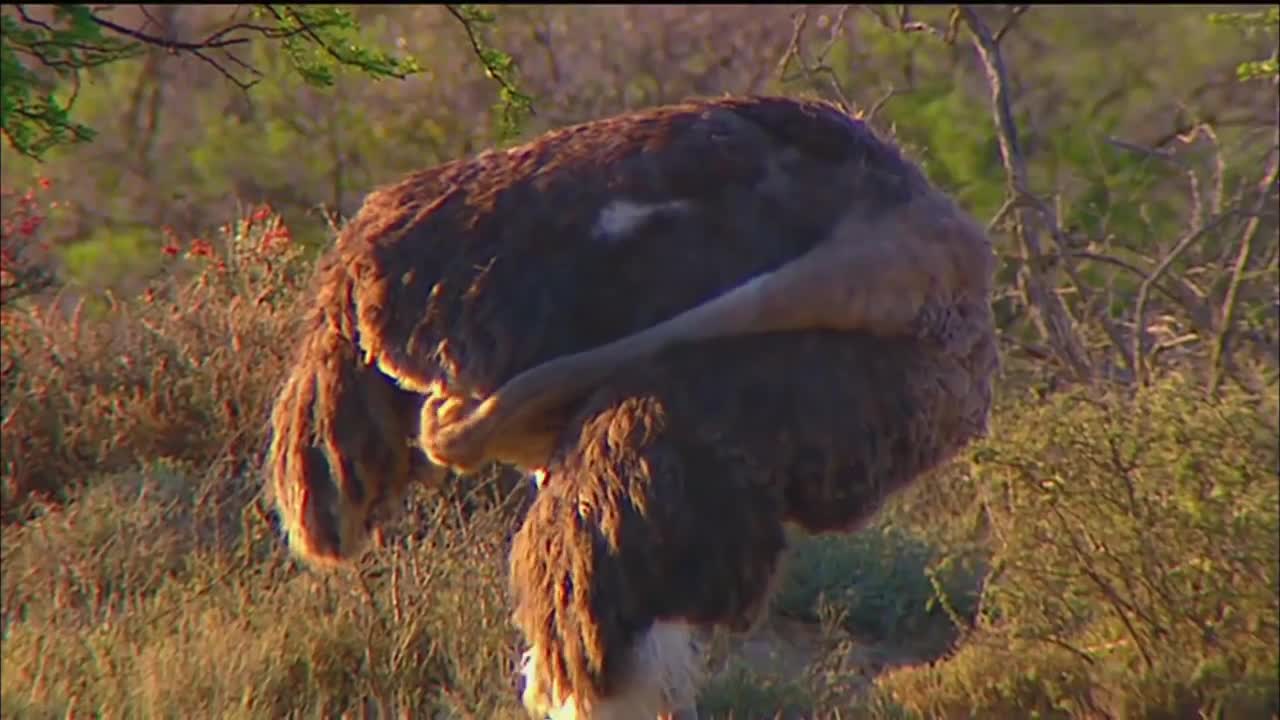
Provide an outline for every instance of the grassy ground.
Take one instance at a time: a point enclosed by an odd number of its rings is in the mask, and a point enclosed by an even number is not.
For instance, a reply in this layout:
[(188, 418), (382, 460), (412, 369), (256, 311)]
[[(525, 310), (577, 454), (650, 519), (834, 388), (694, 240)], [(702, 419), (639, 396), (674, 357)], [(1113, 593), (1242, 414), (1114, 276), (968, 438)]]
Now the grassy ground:
[[(4, 497), (0, 711), (6, 718), (85, 717), (516, 717), (513, 671), (519, 648), (506, 614), (505, 552), (523, 503), (507, 478), (473, 478), (447, 495), (423, 487), (377, 549), (354, 570), (325, 576), (302, 571), (285, 555), (258, 496), (263, 414), (281, 366), (279, 337), (287, 331), (292, 289), (306, 262), (258, 241), (266, 230), (242, 227), (230, 243), (225, 270), (208, 269), (164, 296), (123, 303), (112, 316), (93, 322), (27, 314), (5, 320)], [(1280, 484), (1274, 387), (1263, 398), (1232, 391), (1212, 400), (1175, 374), (1142, 391), (1096, 386), (1040, 397), (1006, 377), (990, 438), (892, 504), (874, 526), (856, 535), (796, 539), (792, 561), (771, 621), (754, 638), (718, 638), (711, 659), (717, 674), (700, 699), (703, 715), (715, 718), (829, 717), (852, 718), (1262, 718), (1278, 716)]]
[[(709, 717), (957, 717), (1038, 714), (1042, 717), (1192, 717), (1202, 708), (1219, 717), (1263, 717), (1276, 712), (1276, 462), (1262, 408), (1194, 404), (1172, 383), (1146, 399), (1171, 413), (1161, 418), (1110, 397), (1111, 406), (1068, 402), (1005, 411), (996, 428), (1022, 430), (974, 449), (977, 469), (955, 467), (891, 508), (881, 524), (851, 537), (797, 538), (790, 574), (770, 622), (755, 639), (722, 638), (712, 656), (719, 673), (701, 699)], [(425, 491), (415, 498), (416, 521), (403, 520), (356, 572), (323, 577), (300, 571), (283, 555), (267, 521), (254, 511), (250, 478), (217, 478), (187, 466), (158, 462), (137, 470), (94, 479), (67, 504), (3, 531), (3, 714), (7, 717), (242, 717), (324, 717), (380, 705), (420, 717), (508, 717), (516, 714), (511, 672), (519, 648), (506, 619), (504, 549), (517, 519), (515, 505), (478, 501), (470, 512)], [(912, 518), (912, 504), (932, 504), (935, 493), (967, 493), (971, 508), (934, 533)], [(1123, 429), (1138, 469), (1126, 480), (1103, 441)]]

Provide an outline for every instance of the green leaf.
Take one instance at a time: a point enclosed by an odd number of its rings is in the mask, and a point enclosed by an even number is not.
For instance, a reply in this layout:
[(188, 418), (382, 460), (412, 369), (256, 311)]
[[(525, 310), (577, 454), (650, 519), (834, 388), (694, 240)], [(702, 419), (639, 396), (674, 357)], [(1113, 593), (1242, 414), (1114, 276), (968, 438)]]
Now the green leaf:
[[(49, 18), (33, 16), (19, 5), (14, 14), (0, 16), (0, 130), (16, 152), (39, 161), (52, 147), (92, 141), (94, 131), (71, 117), (81, 71), (138, 57), (150, 46), (161, 46), (161, 41), (136, 38), (114, 27), (87, 4), (67, 4), (53, 7)], [(260, 5), (251, 10), (255, 25), (237, 36), (254, 42), (278, 43), (293, 68), (308, 84), (323, 87), (332, 86), (338, 71), (355, 70), (376, 79), (405, 78), (423, 70), (413, 57), (393, 55), (374, 46), (363, 37), (355, 17), (346, 9), (324, 5)]]

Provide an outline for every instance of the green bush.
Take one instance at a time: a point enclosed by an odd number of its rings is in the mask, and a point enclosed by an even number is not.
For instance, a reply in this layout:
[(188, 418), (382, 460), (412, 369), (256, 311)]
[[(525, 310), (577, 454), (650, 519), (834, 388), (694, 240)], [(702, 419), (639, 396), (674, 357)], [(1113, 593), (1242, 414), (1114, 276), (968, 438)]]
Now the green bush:
[(932, 645), (931, 655), (944, 650), (954, 632), (953, 621), (946, 611), (947, 607), (965, 617), (973, 615), (981, 569), (951, 562), (942, 568), (944, 553), (919, 536), (891, 526), (876, 525), (851, 536), (839, 535), (808, 536), (795, 534), (785, 580), (773, 605), (788, 616), (817, 621), (823, 613), (835, 613), (842, 628), (863, 639), (902, 643), (904, 638), (913, 638), (915, 645)]
[(1042, 717), (1090, 717), (1100, 707), (1111, 717), (1261, 717), (1280, 711), (1277, 688), (1280, 531), (1276, 401), (1227, 392), (1221, 399), (1204, 398), (1194, 383), (1173, 376), (1131, 397), (1125, 390), (1079, 389), (1001, 416), (991, 440), (974, 448), (971, 457), (988, 523), (992, 572), (985, 583), (978, 629), (956, 656), (934, 667), (904, 669), (888, 676), (880, 685), (899, 703), (927, 717), (998, 716), (1007, 711), (1037, 709)]

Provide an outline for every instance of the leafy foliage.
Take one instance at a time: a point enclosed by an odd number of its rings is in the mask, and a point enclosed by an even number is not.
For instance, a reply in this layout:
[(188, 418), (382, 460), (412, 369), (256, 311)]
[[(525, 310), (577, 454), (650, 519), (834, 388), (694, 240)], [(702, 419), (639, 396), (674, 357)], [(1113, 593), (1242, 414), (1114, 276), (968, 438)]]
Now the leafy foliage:
[[(1209, 20), (1216, 24), (1233, 27), (1248, 35), (1266, 33), (1280, 33), (1280, 8), (1274, 7), (1262, 11), (1231, 13), (1210, 13)], [(1243, 62), (1237, 66), (1237, 75), (1240, 80), (1265, 79), (1269, 78), (1274, 82), (1280, 80), (1280, 47), (1272, 53), (1271, 58)]]
[(270, 19), (279, 24), (268, 37), (279, 37), (284, 51), (294, 69), (310, 84), (323, 87), (332, 86), (335, 81), (334, 73), (337, 68), (357, 68), (377, 80), (388, 78), (402, 79), (422, 70), (412, 57), (400, 58), (376, 48), (367, 47), (359, 36), (359, 26), (350, 12), (333, 6), (309, 5), (264, 5), (253, 8), (252, 15), (256, 20)]
[(101, 26), (92, 21), (92, 14), (87, 5), (56, 5), (53, 10), (53, 22), (47, 23), (30, 18), (21, 5), (16, 7), (17, 18), (9, 14), (0, 15), (0, 128), (11, 147), (28, 156), (39, 157), (52, 146), (68, 142), (87, 142), (96, 135), (92, 129), (69, 118), (75, 94), (59, 102), (56, 92), (22, 61), (22, 57), (32, 58), (40, 65), (78, 80), (78, 71), (137, 56), (142, 49), (138, 43), (105, 35)]
[(249, 43), (252, 37), (280, 43), (294, 70), (307, 82), (319, 86), (332, 86), (337, 69), (355, 69), (375, 78), (404, 78), (422, 70), (412, 57), (401, 57), (367, 46), (351, 13), (336, 7), (320, 5), (264, 5), (252, 7), (249, 23), (232, 19), (201, 41), (180, 41), (120, 25), (87, 4), (55, 5), (48, 21), (32, 16), (23, 5), (14, 6), (13, 14), (3, 14), (3, 41), (0, 50), (4, 81), (0, 89), (0, 128), (13, 149), (39, 160), (51, 147), (68, 142), (87, 142), (94, 138), (94, 131), (70, 117), (76, 93), (59, 103), (54, 92), (36, 89), (53, 81), (36, 73), (47, 71), (78, 89), (82, 71), (142, 55), (149, 47), (190, 54), (211, 65), (238, 87), (246, 90), (258, 81), (242, 79), (233, 66), (252, 76), (261, 74), (234, 54), (235, 47)]
[(921, 647), (931, 642), (949, 641), (952, 621), (939, 603), (940, 599), (967, 618), (976, 610), (976, 575), (981, 573), (964, 568), (961, 563), (943, 563), (943, 553), (920, 534), (878, 524), (852, 536), (795, 537), (792, 542), (796, 557), (788, 565), (787, 579), (774, 604), (786, 615), (817, 620), (822, 613), (837, 612), (841, 626), (861, 638), (885, 640), (913, 637)]
[[(143, 55), (150, 48), (191, 55), (215, 69), (232, 84), (246, 91), (261, 80), (263, 73), (236, 53), (255, 40), (276, 43), (292, 70), (309, 85), (322, 88), (334, 86), (339, 70), (355, 70), (375, 80), (406, 78), (424, 71), (413, 56), (390, 53), (367, 41), (352, 11), (329, 5), (266, 4), (250, 6), (247, 20), (238, 19), (239, 10), (202, 40), (182, 41), (120, 24), (103, 15), (103, 10), (82, 4), (56, 5), (49, 20), (34, 17), (22, 4), (0, 18), (3, 23), (3, 44), (0, 51), (4, 72), (2, 92), (2, 128), (10, 146), (25, 156), (41, 160), (49, 149), (62, 144), (92, 141), (97, 133), (87, 125), (72, 119), (71, 114), (83, 71)], [(516, 87), (516, 64), (511, 56), (481, 40), (484, 26), (494, 23), (494, 14), (475, 5), (446, 5), (450, 13), (459, 21), (486, 76), (499, 84), (499, 99), (493, 110), (499, 115), (499, 139), (514, 138), (524, 117), (532, 111), (532, 97)], [(71, 94), (60, 102), (55, 91), (60, 81), (71, 82)]]
[(470, 4), (446, 5), (451, 14), (462, 24), (472, 48), (484, 68), (486, 76), (500, 84), (499, 99), (494, 108), (499, 117), (498, 138), (505, 141), (513, 138), (519, 133), (523, 120), (533, 111), (532, 97), (519, 90), (515, 84), (516, 65), (512, 57), (504, 52), (485, 43), (480, 39), (481, 27), (495, 22), (495, 16), (482, 7)]

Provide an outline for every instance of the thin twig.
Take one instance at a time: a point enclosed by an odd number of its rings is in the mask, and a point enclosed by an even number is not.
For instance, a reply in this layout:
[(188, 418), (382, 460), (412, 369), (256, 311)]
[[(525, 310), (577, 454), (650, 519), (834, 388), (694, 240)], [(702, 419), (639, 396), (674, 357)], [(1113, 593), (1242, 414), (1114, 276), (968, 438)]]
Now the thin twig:
[[(522, 97), (523, 93), (513, 86), (505, 76), (489, 62), (479, 38), (476, 34), (471, 21), (467, 18), (452, 4), (445, 4), (445, 8), (462, 26), (467, 37), (473, 53), (485, 68), (488, 74), (505, 90), (513, 96)], [(531, 104), (528, 108), (530, 114), (536, 115)]]
[(1185, 169), (1187, 165), (1170, 150), (1158, 148), (1150, 148), (1114, 137), (1107, 137), (1104, 142), (1116, 148), (1172, 164)]
[(819, 60), (824, 60), (839, 39), (849, 10), (852, 6), (847, 4), (841, 6), (834, 21), (832, 22), (830, 36), (826, 44), (819, 52), (816, 57)]
[(993, 39), (995, 43), (999, 44), (1004, 37), (1004, 35), (1012, 29), (1029, 8), (1027, 5), (1018, 5), (1012, 7), (1008, 16), (1005, 21), (1004, 25), (994, 33)]
[(868, 123), (872, 123), (878, 113), (887, 103), (891, 99), (897, 95), (897, 90), (891, 85), (885, 94), (875, 101), (868, 111), (863, 114), (863, 120)]
[(126, 27), (105, 19), (95, 14), (90, 14), (90, 19), (96, 24), (117, 33), (145, 43), (176, 51), (187, 51), (191, 52), (228, 47), (248, 43), (250, 39), (242, 37), (225, 39), (216, 38), (211, 41), (201, 42), (191, 42), (176, 40), (171, 40)]
[[(1137, 266), (1125, 260), (1109, 255), (1086, 251), (1073, 251), (1069, 253), (1071, 257), (1110, 265), (1126, 270), (1140, 279), (1145, 281), (1148, 277), (1147, 273)], [(1176, 303), (1183, 304), (1182, 299), (1174, 292), (1163, 285), (1158, 284), (1153, 286), (1167, 298)]]
[(777, 68), (779, 81), (787, 82), (786, 71), (793, 59), (799, 59), (800, 38), (808, 21), (808, 11), (800, 11), (793, 17), (793, 31), (787, 47), (779, 61)]

